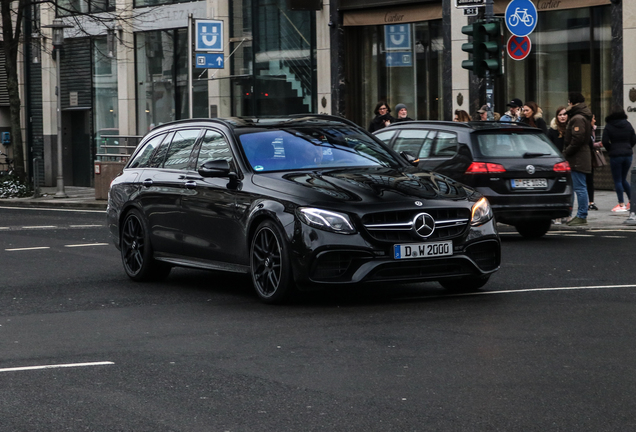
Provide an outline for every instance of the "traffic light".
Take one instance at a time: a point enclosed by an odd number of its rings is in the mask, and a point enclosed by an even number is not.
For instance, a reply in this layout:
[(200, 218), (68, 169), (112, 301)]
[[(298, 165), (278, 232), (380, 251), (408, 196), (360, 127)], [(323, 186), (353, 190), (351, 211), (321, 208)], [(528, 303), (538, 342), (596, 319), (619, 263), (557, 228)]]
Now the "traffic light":
[(498, 76), (503, 75), (503, 43), (501, 31), (501, 20), (497, 20), (491, 22), (479, 21), (472, 24), (462, 27), (462, 33), (467, 35), (472, 36), (472, 43), (468, 43), (462, 44), (462, 50), (472, 54), (472, 59), (462, 61), (462, 68), (470, 70), (477, 76), (481, 78), (485, 77), (486, 71), (490, 71), (491, 75)]
[(499, 76), (503, 75), (503, 45), (501, 20), (496, 20), (488, 23), (481, 24), (480, 29), (485, 35), (485, 40), (481, 43), (484, 51), (484, 56), (485, 68), (490, 71), (492, 75)]
[(461, 30), (462, 33), (472, 37), (472, 42), (462, 44), (461, 50), (472, 55), (471, 59), (462, 61), (462, 68), (472, 71), (476, 76), (481, 77), (485, 74), (482, 66), (483, 58), (483, 51), (479, 48), (483, 41), (481, 38), (483, 33), (478, 30), (480, 25), (477, 21), (476, 23), (463, 26)]

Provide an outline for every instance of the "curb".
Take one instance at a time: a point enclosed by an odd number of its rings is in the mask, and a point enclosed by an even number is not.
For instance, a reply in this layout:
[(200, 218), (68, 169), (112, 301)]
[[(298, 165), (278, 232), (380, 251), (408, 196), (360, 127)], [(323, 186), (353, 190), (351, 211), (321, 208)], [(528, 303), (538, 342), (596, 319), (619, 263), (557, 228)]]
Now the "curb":
[(44, 208), (84, 209), (103, 210), (105, 211), (107, 207), (107, 202), (95, 202), (61, 201), (57, 201), (53, 202), (49, 199), (44, 200), (40, 200), (33, 198), (17, 198), (13, 199), (0, 199), (0, 206), (13, 207)]

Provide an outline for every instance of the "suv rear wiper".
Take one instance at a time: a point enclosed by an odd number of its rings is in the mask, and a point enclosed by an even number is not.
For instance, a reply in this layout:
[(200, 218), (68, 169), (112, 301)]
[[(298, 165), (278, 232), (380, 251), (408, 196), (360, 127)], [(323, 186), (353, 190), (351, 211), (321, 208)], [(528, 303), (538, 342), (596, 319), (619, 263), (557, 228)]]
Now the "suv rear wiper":
[(523, 154), (523, 158), (531, 158), (543, 156), (550, 156), (550, 154), (546, 153), (531, 152), (527, 152)]

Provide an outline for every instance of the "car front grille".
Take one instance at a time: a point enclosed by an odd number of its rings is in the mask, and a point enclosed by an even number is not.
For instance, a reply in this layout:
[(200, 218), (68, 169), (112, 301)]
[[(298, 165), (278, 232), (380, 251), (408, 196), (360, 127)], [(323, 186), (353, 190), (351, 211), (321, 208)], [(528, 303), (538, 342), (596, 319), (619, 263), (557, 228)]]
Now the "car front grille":
[(417, 235), (412, 228), (412, 224), (415, 217), (421, 213), (427, 213), (432, 216), (435, 221), (435, 231), (425, 240), (440, 240), (453, 238), (459, 236), (467, 229), (470, 217), (470, 210), (464, 208), (450, 209), (426, 209), (411, 211), (384, 212), (368, 214), (363, 217), (362, 222), (368, 234), (376, 240), (384, 242), (391, 242), (423, 240), (423, 238)]

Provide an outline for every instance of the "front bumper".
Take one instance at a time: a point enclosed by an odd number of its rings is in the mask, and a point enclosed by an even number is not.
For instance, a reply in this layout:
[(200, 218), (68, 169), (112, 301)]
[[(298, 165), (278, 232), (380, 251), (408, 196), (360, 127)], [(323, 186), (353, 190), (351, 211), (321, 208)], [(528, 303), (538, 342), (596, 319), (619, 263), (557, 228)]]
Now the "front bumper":
[(498, 270), (501, 262), (500, 241), (493, 220), (477, 228), (470, 227), (462, 234), (453, 238), (453, 256), (448, 256), (399, 260), (393, 258), (393, 242), (382, 242), (370, 241), (361, 234), (344, 235), (320, 231), (303, 225), (298, 236), (292, 243), (292, 263), (296, 283), (301, 287), (308, 285), (353, 284), (372, 282), (411, 281), (435, 281), (443, 279), (490, 274)]

